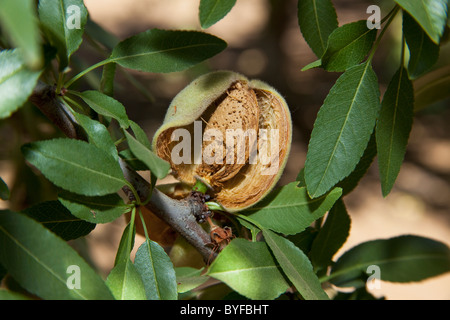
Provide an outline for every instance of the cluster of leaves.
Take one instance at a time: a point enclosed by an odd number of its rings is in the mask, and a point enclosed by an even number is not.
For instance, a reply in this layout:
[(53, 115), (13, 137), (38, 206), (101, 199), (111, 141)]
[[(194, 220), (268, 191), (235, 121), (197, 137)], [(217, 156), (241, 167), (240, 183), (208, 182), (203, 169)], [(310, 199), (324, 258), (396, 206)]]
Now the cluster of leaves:
[[(55, 72), (55, 94), (68, 112), (84, 130), (88, 141), (60, 138), (29, 143), (22, 146), (22, 152), (26, 160), (35, 167), (60, 190), (57, 200), (39, 203), (19, 213), (6, 210), (0, 214), (0, 264), (26, 290), (44, 299), (177, 299), (177, 287), (174, 268), (163, 248), (148, 237), (138, 250), (133, 264), (129, 257), (134, 244), (136, 208), (141, 205), (139, 196), (131, 183), (126, 180), (119, 164), (120, 158), (139, 169), (150, 170), (154, 179), (165, 178), (171, 166), (154, 154), (144, 130), (128, 118), (124, 105), (112, 97), (116, 66), (148, 72), (171, 72), (184, 70), (205, 60), (225, 49), (226, 42), (205, 32), (150, 29), (113, 45), (109, 57), (66, 81), (72, 56), (81, 45), (88, 20), (88, 12), (82, 0), (63, 0), (57, 5), (52, 1), (41, 0), (36, 11), (32, 0), (2, 2), (2, 27), (16, 49), (0, 51), (0, 90), (3, 98), (0, 104), (0, 118), (7, 118), (22, 105), (48, 73)], [(108, 223), (131, 211), (131, 220), (122, 237), (115, 263), (105, 283), (96, 273), (66, 242), (86, 235), (99, 223)], [(70, 88), (74, 82), (90, 71), (103, 65), (102, 91), (92, 90), (80, 92)], [(82, 282), (78, 288), (70, 289), (67, 285), (67, 270), (70, 265), (79, 266)], [(127, 203), (117, 194), (126, 185), (135, 195), (137, 203)], [(68, 21), (72, 6), (79, 9), (73, 19), (79, 19), (79, 28), (73, 28)], [(9, 198), (9, 189), (1, 179), (1, 198)], [(2, 291), (2, 297), (12, 296), (18, 298), (17, 294)], [(117, 146), (125, 141), (127, 146), (119, 153)], [(111, 130), (116, 122), (119, 130)], [(121, 134), (115, 140), (114, 133)], [(52, 70), (56, 63), (58, 71)], [(56, 251), (58, 255), (47, 255)]]
[[(209, 275), (221, 280), (246, 297), (254, 299), (274, 299), (292, 285), (303, 299), (328, 299), (320, 284), (327, 281), (339, 287), (355, 287), (351, 294), (340, 294), (335, 298), (373, 298), (365, 289), (369, 266), (374, 265), (380, 267), (382, 280), (397, 282), (417, 281), (448, 271), (450, 259), (448, 246), (430, 239), (408, 235), (389, 239), (370, 241), (353, 248), (334, 261), (333, 257), (346, 240), (350, 229), (350, 220), (342, 198), (354, 189), (378, 153), (382, 192), (385, 197), (392, 188), (401, 166), (413, 120), (414, 94), (411, 80), (427, 72), (437, 62), (440, 40), (447, 22), (447, 1), (432, 1), (428, 4), (418, 1), (396, 1), (395, 6), (382, 21), (385, 25), (379, 35), (376, 29), (368, 29), (366, 19), (338, 27), (337, 15), (331, 1), (299, 0), (298, 5), (298, 22), (304, 38), (319, 59), (302, 70), (320, 67), (328, 71), (343, 73), (332, 88), (319, 111), (310, 140), (305, 167), (299, 174), (296, 182), (287, 185), (275, 191), (260, 203), (238, 215), (238, 220), (252, 231), (254, 241), (260, 231), (265, 242), (234, 240), (221, 253), (208, 270)], [(373, 56), (383, 35), (399, 11), (403, 14), (403, 32), (410, 54), (408, 67), (404, 68), (405, 50), (402, 50), (401, 65), (391, 81), (381, 103), (377, 77), (371, 66)], [(327, 211), (328, 215), (323, 225), (319, 223)], [(313, 221), (317, 221), (316, 228), (309, 227)], [(262, 279), (271, 279), (270, 284)]]
[[(148, 236), (137, 252), (133, 263), (130, 258), (135, 236), (135, 220), (138, 215), (146, 226), (138, 206), (142, 204), (132, 184), (125, 179), (119, 163), (122, 159), (137, 169), (150, 171), (154, 179), (166, 177), (170, 166), (154, 154), (144, 130), (127, 117), (125, 106), (113, 97), (115, 71), (120, 67), (149, 72), (171, 72), (184, 70), (219, 53), (227, 47), (225, 41), (204, 32), (150, 29), (110, 46), (108, 57), (66, 80), (72, 57), (82, 42), (84, 31), (89, 32), (89, 17), (82, 0), (60, 0), (60, 7), (48, 0), (41, 0), (36, 11), (32, 0), (4, 1), (0, 6), (1, 25), (14, 49), (0, 51), (0, 118), (5, 118), (22, 106), (42, 80), (53, 72), (57, 99), (84, 130), (88, 142), (63, 138), (28, 143), (22, 147), (23, 156), (60, 190), (57, 200), (39, 203), (19, 213), (6, 210), (0, 213), (0, 275), (9, 274), (26, 290), (44, 299), (174, 299), (185, 297), (210, 277), (220, 280), (242, 296), (252, 299), (275, 299), (292, 287), (302, 299), (329, 299), (321, 285), (326, 281), (340, 287), (356, 287), (352, 298), (366, 296), (367, 267), (374, 264), (380, 266), (382, 280), (402, 282), (421, 280), (448, 271), (450, 267), (450, 254), (447, 245), (426, 238), (410, 236), (367, 242), (353, 248), (333, 262), (333, 257), (346, 240), (350, 229), (350, 221), (342, 197), (353, 190), (378, 153), (383, 194), (389, 193), (400, 168), (412, 123), (414, 103), (411, 79), (430, 70), (438, 55), (429, 56), (426, 47), (438, 51), (446, 18), (447, 2), (436, 0), (429, 5), (416, 1), (395, 1), (398, 5), (385, 17), (386, 24), (378, 36), (376, 29), (370, 30), (361, 21), (338, 27), (335, 9), (330, 1), (300, 0), (298, 10), (299, 24), (304, 37), (319, 59), (310, 66), (343, 73), (331, 90), (318, 115), (309, 145), (306, 163), (297, 180), (274, 191), (257, 205), (233, 216), (237, 221), (251, 232), (251, 240), (235, 238), (218, 256), (207, 269), (175, 268), (162, 247)], [(131, 219), (123, 233), (113, 268), (105, 282), (65, 241), (87, 235), (99, 223), (108, 223), (131, 211)], [(404, 34), (411, 56), (407, 69), (400, 65), (380, 105), (377, 79), (370, 63), (380, 40), (392, 20), (400, 10), (404, 16)], [(223, 18), (234, 7), (235, 1), (200, 0), (199, 20), (204, 29)], [(90, 71), (103, 66), (100, 90), (76, 91), (70, 87)], [(82, 280), (80, 287), (69, 289), (67, 269), (73, 265), (79, 266)], [(79, 9), (81, 27), (73, 29), (67, 21), (71, 5)], [(125, 185), (135, 194), (136, 202), (126, 203), (117, 193)], [(8, 186), (0, 179), (0, 198), (9, 198)], [(2, 297), (20, 298), (16, 292), (0, 291)], [(119, 152), (117, 147), (126, 143), (126, 147)], [(417, 33), (423, 38), (417, 43)], [(328, 211), (325, 223), (320, 223)]]

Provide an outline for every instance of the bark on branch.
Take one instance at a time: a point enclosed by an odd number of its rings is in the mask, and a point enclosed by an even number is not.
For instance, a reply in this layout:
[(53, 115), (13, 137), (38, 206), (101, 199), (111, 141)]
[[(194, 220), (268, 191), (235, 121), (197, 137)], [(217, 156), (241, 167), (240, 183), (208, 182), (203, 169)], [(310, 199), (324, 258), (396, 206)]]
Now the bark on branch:
[[(212, 261), (216, 254), (208, 244), (211, 240), (209, 235), (204, 230), (197, 222), (195, 216), (200, 216), (205, 209), (204, 204), (193, 198), (189, 198), (181, 200), (176, 200), (171, 198), (155, 188), (152, 192), (150, 200), (146, 206), (149, 209), (157, 216), (169, 225), (199, 251), (205, 262)], [(75, 139), (86, 140), (84, 132), (66, 108), (57, 98), (54, 87), (39, 82), (29, 99), (32, 103), (42, 111), (67, 137)], [(130, 168), (123, 160), (120, 160), (120, 165), (125, 178), (131, 183), (143, 201), (147, 199), (151, 190), (150, 184), (135, 171)], [(123, 190), (130, 200), (134, 200), (134, 194), (125, 186)]]

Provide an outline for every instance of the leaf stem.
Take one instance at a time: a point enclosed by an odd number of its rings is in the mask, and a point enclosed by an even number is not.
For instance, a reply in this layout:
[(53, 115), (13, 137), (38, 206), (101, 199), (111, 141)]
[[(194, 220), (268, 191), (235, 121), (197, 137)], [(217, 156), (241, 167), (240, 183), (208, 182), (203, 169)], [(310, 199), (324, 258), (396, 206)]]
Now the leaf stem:
[(384, 34), (395, 17), (400, 8), (397, 4), (381, 22), (382, 24), (387, 17), (388, 19), (386, 24), (383, 28), (380, 34), (377, 38), (370, 54), (367, 60), (368, 63), (370, 63), (375, 53)]
[[(133, 207), (132, 210), (129, 225), (130, 225), (130, 229), (129, 236), (127, 240), (128, 240), (128, 244), (129, 244), (128, 248), (130, 248), (130, 252), (133, 245), (132, 243), (133, 239), (133, 230), (135, 222), (135, 219), (136, 207)], [(127, 253), (130, 254), (131, 254), (131, 252)]]
[(133, 184), (128, 181), (127, 181), (126, 185), (127, 185), (133, 194), (134, 197), (137, 204), (138, 205), (142, 205), (141, 200), (136, 190), (133, 185)]
[(398, 5), (395, 5), (387, 15), (381, 20), (380, 24), (383, 24), (388, 18), (389, 20), (389, 17), (400, 8)]
[(236, 214), (237, 217), (253, 225), (262, 231), (262, 230), (266, 228), (263, 227), (257, 222), (253, 220), (242, 214)]
[(213, 201), (207, 201), (209, 202), (205, 202), (205, 206), (206, 204), (210, 210), (217, 211), (225, 211), (223, 207), (218, 203)]
[(202, 182), (203, 181), (197, 180), (195, 185), (193, 187), (193, 191), (195, 191), (205, 194), (207, 190), (207, 186)]
[(401, 46), (402, 44), (401, 53), (401, 57), (400, 68), (403, 68), (404, 67), (405, 59), (405, 46), (406, 46), (404, 33), (402, 31), (402, 35)]
[(149, 239), (150, 240), (147, 229), (144, 218), (142, 212), (142, 211), (139, 207), (139, 213), (141, 221), (143, 226), (144, 232), (146, 239)]
[(114, 142), (115, 145), (117, 146), (126, 140), (126, 137), (123, 137)]
[(66, 106), (73, 115), (74, 111), (72, 107), (73, 106), (70, 106), (68, 102), (72, 103), (73, 102), (75, 101), (69, 101), (70, 99), (66, 101), (65, 99), (66, 97), (63, 98), (59, 97), (58, 100)]
[(336, 277), (349, 272), (347, 269), (345, 269), (332, 273), (328, 274), (330, 275), (325, 275), (319, 278), (320, 283), (323, 283), (328, 281)]
[[(77, 102), (69, 97), (68, 97), (65, 95), (62, 100), (64, 101), (67, 106), (67, 102), (68, 102), (75, 106), (80, 110), (85, 111), (85, 108), (84, 108)], [(74, 111), (72, 110), (71, 110), (72, 112)]]
[(56, 94), (60, 94), (64, 83), (64, 79), (65, 73), (61, 72), (60, 72), (58, 76), (57, 84), (56, 89)]
[(82, 71), (65, 83), (65, 87), (68, 88), (76, 81), (80, 78), (82, 77), (89, 72), (99, 67), (109, 63), (112, 62), (110, 59), (105, 59), (93, 65)]

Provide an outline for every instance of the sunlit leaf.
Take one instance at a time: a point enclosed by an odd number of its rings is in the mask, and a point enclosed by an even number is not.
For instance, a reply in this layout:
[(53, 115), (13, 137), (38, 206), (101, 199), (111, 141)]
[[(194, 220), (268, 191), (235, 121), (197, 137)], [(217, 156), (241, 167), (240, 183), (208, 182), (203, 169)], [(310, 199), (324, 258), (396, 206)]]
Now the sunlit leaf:
[(5, 0), (0, 2), (0, 24), (4, 31), (15, 47), (20, 48), (27, 66), (31, 69), (36, 70), (42, 67), (43, 63), (43, 57), (40, 40), (38, 21), (34, 1), (30, 0)]
[(312, 199), (308, 196), (306, 188), (298, 188), (296, 181), (278, 189), (273, 191), (263, 200), (255, 205), (244, 211), (242, 213), (247, 215), (251, 220), (255, 221), (263, 227), (278, 232), (288, 235), (298, 233), (302, 231), (306, 228), (315, 220), (324, 215), (341, 195), (341, 189), (337, 188), (333, 190), (328, 194), (318, 198)]
[(231, 241), (221, 252), (208, 269), (207, 275), (222, 281), (240, 294), (248, 298), (253, 299), (270, 300), (277, 297), (286, 290), (289, 286), (276, 263), (265, 242), (253, 242), (243, 239), (238, 238)]
[(89, 142), (94, 145), (110, 154), (115, 160), (119, 160), (117, 149), (107, 129), (103, 124), (98, 121), (94, 120), (87, 116), (74, 112), (74, 115), (78, 122), (83, 128), (87, 134)]
[(124, 106), (120, 102), (113, 98), (109, 96), (98, 91), (93, 90), (89, 90), (81, 93), (71, 92), (82, 98), (93, 110), (99, 114), (116, 119), (119, 123), (121, 127), (125, 129), (129, 127), (129, 120)]
[(68, 64), (71, 56), (78, 48), (82, 42), (82, 38), (84, 31), (84, 25), (86, 24), (88, 12), (82, 0), (40, 0), (38, 9), (40, 21), (42, 25), (45, 34), (52, 45), (57, 48), (60, 65), (60, 70), (63, 70)]
[[(50, 300), (71, 299), (93, 300), (98, 299), (113, 299), (112, 294), (99, 275), (63, 240), (31, 218), (23, 214), (9, 211), (0, 211), (0, 262), (23, 288), (41, 298)], [(75, 266), (75, 270), (79, 268), (79, 287), (71, 286), (75, 281), (71, 277), (77, 275), (69, 270), (71, 266)]]
[(166, 161), (160, 158), (152, 151), (145, 146), (127, 132), (125, 132), (128, 143), (131, 151), (141, 162), (145, 164), (156, 177), (160, 179), (164, 178), (169, 172), (170, 168), (170, 164)]
[(438, 44), (443, 33), (447, 18), (447, 0), (419, 0), (415, 1), (407, 0), (393, 0), (397, 3), (404, 9), (420, 24), (422, 28), (435, 43)]
[(146, 300), (145, 290), (140, 276), (135, 267), (129, 258), (128, 258), (126, 262), (119, 263), (112, 269), (107, 278), (106, 283), (110, 289), (112, 293), (117, 300)]
[(22, 106), (31, 94), (35, 86), (40, 75), (40, 71), (32, 71), (28, 70), (19, 51), (17, 50), (5, 50), (0, 52), (0, 119), (7, 118), (15, 111)]
[(176, 276), (177, 282), (177, 289), (178, 293), (183, 293), (191, 290), (196, 288), (208, 280), (207, 276), (201, 274), (203, 270), (201, 269), (197, 269), (190, 267), (179, 267), (175, 269)]
[(143, 281), (147, 298), (150, 300), (177, 300), (177, 289), (176, 276), (172, 262), (162, 247), (155, 242), (147, 239), (139, 248), (136, 254), (135, 265)]
[(116, 255), (114, 263), (115, 266), (122, 263), (123, 264), (127, 262), (130, 258), (130, 255), (135, 243), (136, 228), (134, 222), (135, 221), (130, 221), (125, 228), (122, 234), (119, 245)]
[(294, 285), (303, 298), (307, 300), (329, 300), (328, 296), (322, 288), (320, 283), (316, 275), (313, 270), (311, 263), (307, 256), (297, 247), (287, 239), (268, 230), (262, 229), (264, 238), (281, 267), (288, 278)]

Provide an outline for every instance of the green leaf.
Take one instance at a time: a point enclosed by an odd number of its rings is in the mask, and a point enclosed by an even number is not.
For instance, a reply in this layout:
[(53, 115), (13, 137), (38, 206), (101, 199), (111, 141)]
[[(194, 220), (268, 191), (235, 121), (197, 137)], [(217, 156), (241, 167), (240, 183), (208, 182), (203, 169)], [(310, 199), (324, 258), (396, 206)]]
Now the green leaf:
[(79, 219), (71, 214), (59, 201), (46, 201), (48, 202), (43, 202), (26, 209), (22, 212), (39, 222), (48, 229), (66, 241), (84, 236), (90, 233), (95, 228), (95, 224), (90, 223)]
[(148, 170), (148, 167), (133, 154), (130, 149), (126, 149), (119, 152), (119, 156), (124, 160), (126, 161), (126, 162), (130, 167), (136, 171), (143, 171)]
[(264, 238), (284, 272), (305, 300), (329, 300), (329, 298), (323, 289), (317, 277), (313, 271), (311, 263), (306, 255), (297, 247), (291, 242), (285, 238), (274, 233), (268, 230), (262, 229)]
[(116, 72), (116, 64), (114, 63), (109, 63), (103, 66), (102, 76), (100, 84), (100, 91), (105, 94), (111, 97), (113, 96), (114, 90), (114, 80)]
[(246, 219), (239, 215), (237, 218), (241, 225), (249, 230), (251, 234), (251, 240), (253, 241), (257, 241), (257, 237), (261, 230), (257, 227), (256, 228), (255, 223), (258, 224), (256, 221), (250, 219), (249, 221), (247, 216)]
[(332, 3), (330, 0), (298, 0), (298, 21), (302, 34), (306, 41), (318, 58), (321, 58), (326, 49), (328, 38), (332, 31), (338, 27), (337, 15)]
[(31, 69), (36, 70), (42, 67), (43, 63), (43, 56), (40, 44), (40, 39), (38, 21), (34, 1), (30, 0), (5, 0), (0, 2), (0, 23), (2, 28), (10, 39), (14, 46), (20, 48), (27, 66)]
[(300, 70), (302, 71), (306, 71), (310, 69), (317, 68), (322, 66), (322, 62), (321, 59), (319, 59), (317, 60), (312, 62), (307, 65)]
[(350, 193), (357, 186), (359, 182), (363, 177), (371, 165), (377, 153), (376, 138), (375, 132), (373, 132), (366, 148), (360, 160), (351, 174), (338, 183), (336, 186), (342, 188), (343, 191), (342, 194), (344, 196)]
[(78, 140), (60, 138), (56, 139), (36, 142), (27, 144), (21, 147), (26, 160), (36, 167), (52, 182), (56, 185), (66, 190), (79, 194), (90, 196), (99, 196), (117, 192), (120, 189), (127, 183), (119, 165), (114, 158), (102, 150), (86, 142)]
[(119, 39), (113, 34), (109, 32), (104, 29), (98, 24), (94, 22), (89, 16), (86, 24), (85, 27), (85, 33), (92, 38), (99, 42), (103, 45), (109, 50), (111, 50), (119, 43)]
[(6, 183), (5, 183), (1, 177), (0, 178), (0, 199), (4, 200), (8, 200), (10, 196), (10, 192), (8, 187)]
[(251, 242), (244, 239), (238, 238), (231, 241), (220, 253), (210, 266), (207, 275), (222, 281), (240, 294), (250, 299), (261, 300), (271, 300), (277, 297), (289, 287), (278, 267), (267, 246), (264, 242)]
[(365, 275), (369, 266), (374, 265), (380, 268), (381, 281), (402, 282), (420, 281), (450, 271), (450, 249), (444, 244), (434, 240), (423, 237), (408, 235), (387, 239), (382, 239), (365, 242), (352, 248), (343, 254), (337, 261), (333, 267), (330, 275), (332, 283), (338, 286), (347, 286), (353, 280)]
[(108, 153), (110, 155), (117, 161), (119, 160), (117, 149), (107, 129), (103, 124), (84, 115), (79, 113), (73, 112), (73, 114), (80, 125), (85, 131), (88, 137), (88, 141), (92, 144)]
[(310, 226), (303, 231), (297, 234), (293, 235), (288, 235), (286, 238), (290, 241), (297, 247), (301, 250), (306, 254), (308, 255), (311, 248), (314, 240), (317, 235), (318, 232), (316, 228)]
[(377, 35), (377, 29), (367, 29), (367, 20), (362, 20), (346, 24), (334, 30), (329, 36), (326, 50), (321, 59), (322, 67), (328, 71), (335, 71), (339, 72), (347, 70), (347, 69), (360, 63), (369, 52)]
[(369, 141), (373, 130), (380, 106), (378, 85), (377, 78), (369, 62), (351, 68), (341, 75), (330, 91), (318, 113), (310, 139), (305, 166), (305, 179), (309, 195), (314, 198), (324, 194), (354, 170), (364, 152)]
[(151, 149), (151, 144), (146, 133), (136, 122), (132, 121), (130, 121), (130, 125), (137, 141), (144, 146), (149, 149)]
[(413, 99), (414, 94), (412, 84), (408, 77), (406, 69), (402, 67), (396, 73), (391, 80), (383, 98), (382, 105), (376, 128), (376, 138), (378, 154), (378, 163), (383, 196), (387, 196), (391, 190), (394, 184), (400, 169), (405, 154), (409, 136), (412, 127), (414, 102)]
[(435, 43), (438, 44), (443, 33), (447, 18), (447, 0), (418, 0), (414, 1), (408, 0), (393, 0), (405, 10), (420, 24), (422, 28)]
[(0, 280), (1, 282), (6, 275), (7, 273), (7, 271), (0, 262)]
[(320, 229), (313, 243), (309, 256), (313, 265), (315, 270), (322, 270), (326, 271), (327, 267), (331, 264), (333, 256), (342, 246), (345, 242), (349, 234), (351, 221), (349, 216), (346, 210), (344, 202), (340, 199), (339, 199), (330, 211), (324, 224)]
[(135, 265), (143, 280), (147, 299), (152, 300), (177, 300), (177, 287), (176, 276), (172, 262), (162, 247), (155, 242), (147, 239), (139, 248), (136, 254), (135, 261)]
[(435, 44), (421, 28), (410, 15), (403, 11), (403, 31), (410, 55), (408, 66), (408, 72), (411, 79), (414, 79), (418, 77), (431, 69), (438, 59), (439, 55), (439, 45)]
[(379, 298), (375, 298), (372, 294), (368, 292), (366, 287), (364, 286), (363, 286), (351, 292), (338, 292), (336, 296), (332, 299), (335, 300), (384, 300), (384, 298), (383, 297)]
[(107, 278), (106, 283), (110, 289), (116, 300), (146, 300), (145, 289), (141, 278), (136, 268), (133, 264), (129, 258), (126, 261), (118, 264), (113, 268)]
[(15, 300), (30, 300), (30, 298), (20, 293), (3, 289), (0, 289), (0, 301)]
[(297, 181), (298, 182), (297, 187), (306, 187), (304, 175), (304, 168), (302, 168), (298, 174), (295, 181)]
[(226, 48), (226, 42), (214, 36), (205, 33), (193, 31), (171, 31), (155, 29), (151, 29), (133, 36), (119, 43), (114, 49), (109, 60), (118, 64), (126, 68), (134, 69), (146, 72), (160, 72), (165, 73), (185, 70), (217, 54)]
[(301, 188), (297, 187), (297, 182), (293, 182), (272, 192), (263, 200), (252, 207), (241, 212), (253, 221), (257, 222), (262, 227), (287, 235), (301, 232), (306, 228), (314, 221), (324, 215), (341, 195), (341, 190), (337, 188), (333, 190), (328, 194), (318, 198), (312, 199), (308, 196), (306, 188)]
[(109, 96), (98, 91), (93, 90), (89, 90), (81, 93), (70, 91), (74, 94), (82, 98), (93, 110), (99, 114), (116, 119), (119, 123), (121, 127), (125, 129), (129, 127), (130, 123), (124, 106), (120, 102)]
[[(23, 214), (9, 211), (0, 211), (0, 258), (0, 262), (18, 283), (29, 292), (42, 298), (51, 300), (78, 299), (90, 300), (101, 299), (114, 299), (108, 288), (100, 277), (67, 243), (37, 222)], [(77, 274), (70, 272), (69, 266), (78, 266), (80, 286), (70, 289), (68, 285), (73, 283), (71, 278)]]
[(450, 97), (450, 92), (448, 89), (450, 86), (450, 67), (446, 66), (438, 69), (426, 74), (415, 81), (414, 82), (414, 101), (415, 99), (414, 108), (415, 112), (419, 111), (433, 104), (449, 97)]
[(199, 8), (199, 17), (202, 29), (206, 29), (210, 27), (216, 23), (228, 14), (228, 12), (232, 9), (236, 2), (236, 0), (201, 0)]
[(174, 269), (176, 274), (177, 288), (177, 293), (183, 293), (191, 290), (196, 288), (207, 281), (209, 279), (206, 275), (201, 275), (202, 269), (197, 269), (190, 267), (179, 267)]
[(104, 195), (105, 196), (89, 197), (66, 192), (61, 192), (58, 199), (73, 215), (80, 219), (93, 223), (106, 223), (111, 222), (130, 210), (130, 206), (124, 203), (123, 199), (117, 193)]
[(127, 132), (125, 133), (130, 149), (135, 156), (146, 165), (155, 176), (160, 179), (164, 178), (169, 172), (170, 168), (170, 164), (166, 161), (158, 157), (155, 153), (150, 150)]
[(17, 50), (5, 50), (0, 52), (0, 119), (7, 118), (15, 111), (22, 106), (31, 94), (36, 84), (41, 72), (39, 71), (31, 71), (27, 69), (19, 51)]
[(57, 48), (61, 71), (68, 65), (71, 56), (78, 48), (82, 42), (82, 38), (84, 31), (84, 25), (86, 24), (88, 12), (82, 0), (40, 0), (38, 9), (41, 25), (51, 45)]
[(134, 246), (135, 240), (136, 228), (134, 222), (134, 214), (132, 214), (131, 220), (127, 225), (122, 235), (116, 255), (114, 264), (115, 266), (122, 263), (126, 263), (130, 258), (131, 251), (132, 251)]

